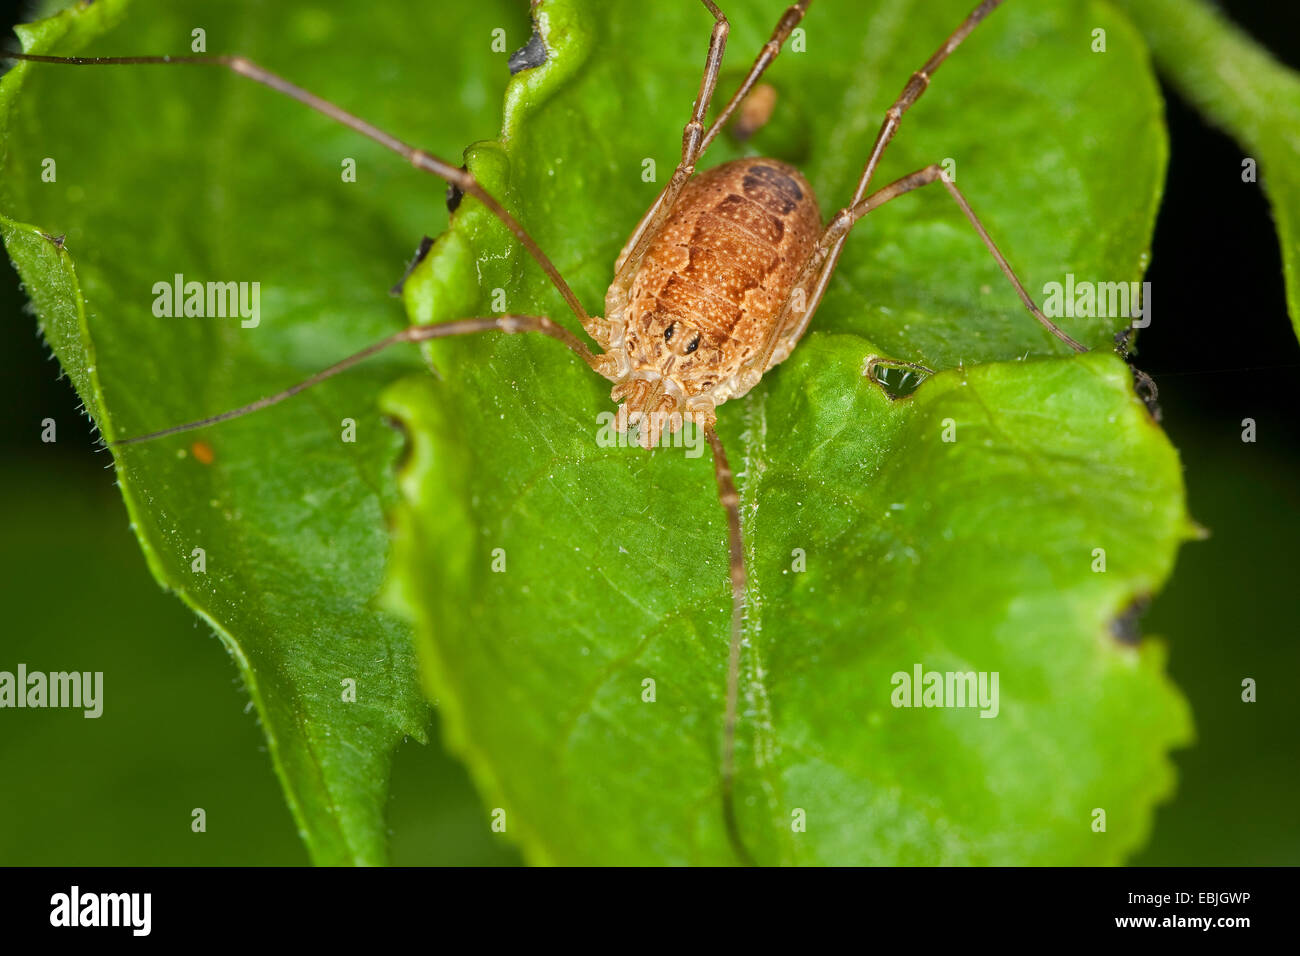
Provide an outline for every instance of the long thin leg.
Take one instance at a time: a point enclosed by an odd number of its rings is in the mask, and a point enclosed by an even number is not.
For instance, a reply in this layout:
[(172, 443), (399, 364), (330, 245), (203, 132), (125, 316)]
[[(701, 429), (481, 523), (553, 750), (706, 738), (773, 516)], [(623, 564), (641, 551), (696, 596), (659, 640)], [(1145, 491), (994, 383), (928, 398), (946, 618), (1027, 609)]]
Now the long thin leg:
[(335, 105), (265, 69), (244, 57), (229, 55), (177, 56), (66, 57), (4, 52), (0, 57), (33, 62), (83, 66), (122, 65), (193, 65), (222, 67), (284, 95), (361, 134), (400, 155), (418, 169), (433, 174), (452, 184), (481, 203), (506, 226), (544, 271), (576, 316), (593, 336), (600, 323), (588, 314), (557, 268), (517, 220), (483, 189), (472, 174), (425, 151), (414, 147)]
[[(243, 406), (199, 420), (111, 442), (115, 446), (137, 444), (227, 421), (272, 406), (351, 368), (370, 357), (394, 345), (488, 331), (541, 333), (561, 341), (595, 370), (600, 359), (566, 329), (543, 316), (505, 315), (497, 317), (476, 317), (428, 326), (413, 326), (385, 338), (286, 389)], [(711, 422), (704, 429), (711, 448), (719, 499), (727, 517), (730, 573), (733, 603), (728, 661), (722, 766), (723, 814), (728, 838), (739, 859), (746, 865), (754, 863), (739, 833), (734, 806), (734, 757), (739, 689), (739, 663), (747, 594), (747, 582), (737, 488), (721, 440)]]
[(650, 243), (671, 211), (677, 197), (694, 171), (695, 164), (763, 73), (779, 53), (785, 41), (802, 18), (812, 0), (799, 0), (788, 8), (780, 19), (769, 40), (760, 51), (744, 81), (701, 137), (698, 133), (715, 89), (729, 26), (725, 17), (711, 0), (701, 0), (715, 17), (715, 25), (706, 59), (705, 72), (691, 119), (684, 132), (682, 157), (673, 176), (638, 223), (616, 261), (615, 274), (607, 299), (607, 318), (616, 318), (621, 315), (630, 294), (631, 285)]
[(579, 339), (562, 326), (545, 317), (518, 315), (467, 318), (439, 324), (410, 326), (373, 344), (296, 384), (279, 392), (234, 409), (202, 419), (137, 436), (115, 440), (109, 444), (116, 446), (140, 443), (212, 425), (242, 416), (276, 404), (353, 367), (368, 358), (394, 345), (405, 343), (418, 343), (434, 339), (490, 331), (499, 331), (507, 333), (534, 332), (546, 335), (563, 343), (595, 370), (601, 362)]
[(739, 668), (743, 623), (747, 599), (747, 582), (739, 507), (739, 497), (724, 449), (713, 425), (707, 425), (704, 430), (711, 448), (720, 502), (726, 512), (728, 527), (730, 577), (733, 603), (727, 677), (722, 760), (722, 790), (724, 822), (729, 842), (744, 866), (754, 862), (741, 837), (735, 814), (734, 793), (734, 758), (739, 689)]
[[(958, 187), (945, 175), (940, 165), (932, 164), (884, 187), (835, 217), (818, 245), (824, 247), (835, 241), (841, 241), (851, 227), (869, 212), (902, 195), (935, 182), (940, 182), (957, 204), (1008, 280), (1014, 288), (1025, 307), (1042, 326), (1077, 352), (1084, 352), (1088, 349), (1069, 335), (1047, 317), (1038, 307)], [(808, 322), (805, 317), (799, 330), (800, 335)]]
[(761, 49), (745, 79), (714, 120), (701, 141), (699, 151), (701, 156), (723, 128), (735, 110), (778, 55), (785, 41), (804, 16), (812, 0), (799, 0), (784, 11), (769, 40)]
[[(899, 128), (903, 114), (916, 102), (928, 87), (933, 74), (985, 17), (1001, 4), (1004, 0), (983, 0), (933, 54), (919, 70), (912, 74), (897, 100), (887, 111), (848, 207), (853, 207), (863, 201), (875, 171), (886, 148)], [(818, 304), (843, 249), (846, 233), (830, 251), (826, 269), (813, 293), (807, 297), (806, 315), (810, 316)]]
[(1003, 0), (983, 0), (933, 54), (919, 70), (913, 73), (897, 100), (887, 111), (855, 192), (851, 205), (855, 205), (862, 200), (877, 166), (889, 142), (897, 132), (903, 115), (920, 97), (928, 87), (931, 77), (941, 64), (952, 54), (983, 19), (1003, 2)]
[(807, 308), (797, 316), (793, 314), (793, 298), (785, 304), (774, 326), (774, 333), (753, 361), (753, 371), (759, 373), (785, 357), (805, 332), (828, 283), (835, 264), (834, 252), (843, 242), (852, 226), (871, 211), (900, 196), (935, 182), (941, 182), (957, 204), (1012, 286), (1026, 308), (1043, 327), (1078, 353), (1088, 349), (1059, 327), (1040, 310), (958, 187), (946, 177), (940, 164), (931, 164), (880, 189), (850, 208), (842, 209), (832, 220), (819, 239), (793, 288), (800, 289), (812, 284), (813, 290), (807, 297)]
[(729, 31), (729, 21), (713, 0), (700, 0), (715, 19), (708, 47), (703, 74), (690, 119), (684, 127), (680, 160), (670, 180), (637, 225), (617, 261), (614, 287), (620, 287), (629, 283), (639, 264), (649, 243), (672, 208), (677, 197), (694, 171), (695, 164), (701, 152), (705, 130), (703, 122), (715, 91)]
[(789, 35), (802, 19), (812, 0), (798, 0), (784, 12), (767, 43), (763, 46), (745, 79), (707, 130), (702, 132), (702, 122), (713, 96), (729, 29), (727, 19), (711, 0), (701, 0), (715, 17), (715, 25), (706, 57), (705, 72), (690, 120), (684, 131), (682, 156), (674, 175), (636, 226), (617, 260), (613, 286), (624, 298), (651, 239), (673, 207), (674, 201), (693, 173), (696, 163), (764, 72), (776, 58)]

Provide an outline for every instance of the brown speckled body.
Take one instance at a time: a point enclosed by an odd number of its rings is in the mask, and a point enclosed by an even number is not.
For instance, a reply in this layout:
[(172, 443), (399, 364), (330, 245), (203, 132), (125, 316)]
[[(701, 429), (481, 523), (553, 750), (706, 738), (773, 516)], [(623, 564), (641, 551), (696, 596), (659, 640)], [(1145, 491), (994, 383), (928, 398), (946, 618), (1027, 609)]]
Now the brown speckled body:
[(804, 177), (793, 167), (772, 159), (746, 159), (727, 163), (692, 177), (650, 245), (633, 280), (625, 308), (615, 301), (607, 302), (609, 316), (615, 320), (614, 346), (621, 345), (628, 362), (627, 377), (613, 388), (613, 399), (626, 399), (627, 418), (634, 423), (645, 413), (669, 414), (715, 405), (744, 393), (737, 380), (742, 367), (761, 351), (822, 228), (816, 198)]

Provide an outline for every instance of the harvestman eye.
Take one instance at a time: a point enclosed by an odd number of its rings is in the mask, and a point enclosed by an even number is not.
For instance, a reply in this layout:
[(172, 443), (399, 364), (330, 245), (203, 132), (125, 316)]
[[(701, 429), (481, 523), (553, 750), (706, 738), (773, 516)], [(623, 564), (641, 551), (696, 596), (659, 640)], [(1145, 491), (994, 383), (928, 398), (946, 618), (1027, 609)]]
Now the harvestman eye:
[[(939, 182), (958, 206), (1027, 309), (1046, 330), (1079, 353), (1087, 350), (1041, 312), (962, 194), (936, 162), (868, 194), (871, 179), (905, 112), (921, 97), (938, 67), (1003, 0), (983, 0), (910, 79), (882, 122), (851, 199), (824, 226), (812, 188), (797, 170), (775, 159), (743, 159), (697, 173), (698, 161), (778, 54), (812, 1), (799, 0), (787, 8), (740, 85), (709, 126), (705, 124), (722, 63), (730, 23), (713, 0), (700, 0), (714, 19), (701, 86), (684, 132), (680, 162), (669, 181), (632, 232), (620, 256), (606, 299), (609, 318), (590, 315), (557, 269), (519, 222), (465, 170), (412, 146), (244, 58), (232, 55), (95, 57), (66, 57), (5, 53), (11, 59), (77, 65), (203, 65), (223, 67), (285, 95), (375, 141), (449, 184), (448, 204), (453, 210), (463, 194), (475, 199), (504, 224), (551, 281), (588, 335), (603, 351), (597, 353), (565, 327), (547, 317), (514, 314), (465, 318), (437, 325), (409, 327), (272, 396), (208, 418), (113, 442), (115, 446), (134, 444), (217, 423), (281, 402), (391, 346), (488, 331), (539, 333), (562, 342), (596, 372), (615, 383), (611, 398), (627, 402), (626, 428), (648, 420), (638, 433), (647, 445), (657, 443), (661, 428), (651, 414), (668, 408), (672, 431), (689, 421), (702, 428), (710, 446), (719, 498), (727, 519), (732, 608), (720, 766), (722, 817), (728, 839), (739, 861), (752, 863), (734, 809), (735, 747), (743, 624), (748, 595), (739, 496), (716, 426), (716, 406), (748, 393), (767, 370), (787, 358), (806, 331), (823, 295), (853, 224), (897, 196)], [(646, 309), (683, 308), (683, 300), (716, 302), (717, 311), (702, 318), (719, 331), (709, 359), (688, 368), (639, 366), (624, 344), (628, 329), (645, 328)], [(774, 308), (757, 314), (734, 292), (761, 284)], [(690, 259), (713, 264), (706, 268), (680, 264), (681, 235), (690, 235)], [(736, 243), (749, 243), (756, 256), (735, 257)], [(693, 354), (701, 342), (697, 333), (683, 351)], [(754, 261), (775, 263), (756, 274)], [(666, 342), (674, 335), (675, 321), (663, 333)]]

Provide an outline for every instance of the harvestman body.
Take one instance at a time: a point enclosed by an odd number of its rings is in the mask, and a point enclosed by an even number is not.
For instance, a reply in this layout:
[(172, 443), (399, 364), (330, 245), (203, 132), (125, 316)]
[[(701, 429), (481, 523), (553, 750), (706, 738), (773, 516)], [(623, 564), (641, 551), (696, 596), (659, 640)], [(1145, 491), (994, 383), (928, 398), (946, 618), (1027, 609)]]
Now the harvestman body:
[(702, 428), (710, 444), (720, 500), (727, 515), (733, 604), (721, 767), (724, 822), (732, 845), (742, 861), (750, 861), (735, 819), (733, 794), (735, 733), (746, 582), (738, 493), (716, 428), (716, 406), (748, 393), (767, 370), (787, 357), (803, 336), (823, 295), (852, 225), (878, 206), (920, 187), (940, 181), (951, 195), (1036, 320), (1077, 352), (1087, 350), (1050, 321), (1037, 307), (957, 188), (934, 163), (867, 195), (874, 172), (905, 111), (922, 95), (936, 69), (1002, 0), (983, 0), (909, 81), (883, 121), (850, 202), (824, 226), (812, 188), (796, 169), (772, 159), (742, 159), (696, 174), (696, 163), (776, 56), (812, 1), (801, 0), (787, 8), (741, 84), (709, 126), (705, 124), (721, 65), (730, 24), (713, 0), (700, 0), (714, 18), (702, 82), (683, 136), (681, 159), (671, 179), (633, 231), (617, 261), (602, 317), (589, 315), (556, 268), (516, 220), (465, 171), (413, 147), (239, 56), (68, 58), (6, 53), (10, 58), (77, 65), (178, 64), (222, 66), (284, 94), (373, 139), (485, 205), (508, 228), (548, 276), (601, 351), (595, 354), (567, 329), (546, 317), (517, 315), (467, 318), (442, 324), (406, 328), (282, 392), (216, 416), (113, 443), (122, 446), (213, 424), (280, 402), (394, 344), (488, 331), (538, 332), (561, 341), (614, 386), (610, 397), (623, 403), (620, 428), (637, 428), (639, 443), (648, 448), (689, 421)]

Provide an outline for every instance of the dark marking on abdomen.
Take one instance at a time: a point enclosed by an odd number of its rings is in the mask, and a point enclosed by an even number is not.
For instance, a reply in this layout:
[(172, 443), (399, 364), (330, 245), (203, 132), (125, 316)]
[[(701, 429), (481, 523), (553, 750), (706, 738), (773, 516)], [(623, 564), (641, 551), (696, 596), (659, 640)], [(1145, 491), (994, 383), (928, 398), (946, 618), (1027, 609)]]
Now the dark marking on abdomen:
[(793, 178), (774, 167), (758, 164), (749, 167), (742, 181), (742, 186), (746, 197), (780, 216), (787, 216), (803, 198), (803, 192)]

